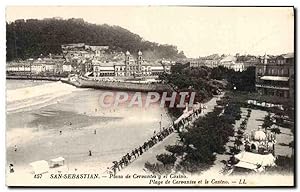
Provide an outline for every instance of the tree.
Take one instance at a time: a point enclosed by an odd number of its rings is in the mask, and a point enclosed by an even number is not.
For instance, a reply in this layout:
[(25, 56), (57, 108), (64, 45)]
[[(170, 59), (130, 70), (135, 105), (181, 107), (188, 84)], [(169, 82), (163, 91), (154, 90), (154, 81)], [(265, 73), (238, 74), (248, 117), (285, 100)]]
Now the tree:
[(160, 44), (143, 40), (143, 38), (138, 35), (133, 33), (128, 30), (118, 26), (111, 26), (106, 24), (100, 25), (93, 24), (86, 22), (82, 19), (52, 19), (36, 20), (38, 19), (18, 20), (10, 23), (6, 23), (6, 35), (7, 39), (6, 43), (7, 49), (7, 61), (22, 59), (26, 59), (32, 57), (37, 57), (41, 54), (46, 55), (50, 53), (55, 54), (62, 54), (61, 44), (78, 43), (85, 43), (91, 45), (108, 45), (113, 51), (124, 52), (128, 51), (135, 53), (139, 50), (143, 50), (145, 59), (169, 59), (186, 58), (183, 52), (178, 51), (176, 46), (165, 44)]
[(175, 163), (176, 159), (177, 158), (173, 155), (168, 154), (164, 153), (164, 154), (157, 155), (156, 157), (158, 161), (162, 162), (164, 166), (169, 165), (173, 165)]
[(174, 155), (177, 155), (182, 156), (184, 152), (185, 147), (180, 145), (168, 145), (167, 147), (166, 145), (166, 150), (170, 152)]
[(267, 116), (265, 116), (263, 124), (262, 123), (262, 128), (264, 128), (266, 130), (272, 126), (273, 124), (273, 122), (272, 122), (270, 113), (269, 112)]
[(272, 132), (276, 134), (280, 134), (281, 132), (279, 128), (277, 126), (276, 128), (272, 128), (271, 131)]
[(238, 135), (243, 135), (245, 133), (243, 131), (239, 129), (237, 132)]
[(238, 148), (236, 149), (240, 150), (240, 146), (243, 144), (241, 140), (240, 139), (236, 139), (234, 142), (234, 145)]

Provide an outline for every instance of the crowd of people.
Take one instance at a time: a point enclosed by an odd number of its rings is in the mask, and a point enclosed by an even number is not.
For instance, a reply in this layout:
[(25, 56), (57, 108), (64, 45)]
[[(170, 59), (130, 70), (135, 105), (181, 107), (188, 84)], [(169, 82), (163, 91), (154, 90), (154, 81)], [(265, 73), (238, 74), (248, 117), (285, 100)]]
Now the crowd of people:
[(154, 132), (153, 136), (141, 145), (135, 148), (131, 151), (127, 153), (123, 156), (121, 158), (119, 161), (113, 161), (113, 166), (109, 168), (109, 172), (113, 173), (115, 176), (117, 171), (119, 171), (123, 168), (130, 164), (133, 160), (137, 159), (140, 156), (145, 152), (158, 143), (164, 140), (165, 138), (176, 130), (178, 132), (183, 128), (185, 127), (186, 123), (188, 123), (192, 121), (193, 117), (197, 117), (201, 112), (201, 108), (196, 110), (195, 110), (188, 116), (179, 120), (178, 122), (174, 121), (172, 125), (171, 125), (167, 128), (163, 127), (163, 129), (158, 132), (154, 131)]

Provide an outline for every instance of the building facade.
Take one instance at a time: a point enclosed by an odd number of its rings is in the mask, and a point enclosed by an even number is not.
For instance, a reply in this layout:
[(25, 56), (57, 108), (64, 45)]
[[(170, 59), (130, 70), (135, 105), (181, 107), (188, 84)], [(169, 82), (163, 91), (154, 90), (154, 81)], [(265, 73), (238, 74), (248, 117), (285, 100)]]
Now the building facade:
[(266, 55), (260, 58), (259, 62), (256, 66), (256, 88), (259, 93), (266, 95), (282, 97), (288, 98), (293, 97), (294, 93), (294, 54), (283, 54), (285, 55), (273, 56), (268, 56)]
[(76, 43), (74, 44), (65, 44), (61, 45), (63, 56), (65, 58), (66, 62), (74, 63), (79, 65), (80, 70), (84, 73), (91, 69), (92, 68), (91, 66), (83, 69), (82, 65), (94, 59), (98, 59), (101, 58), (104, 52), (110, 48), (107, 46), (95, 46), (87, 45), (84, 43)]
[(123, 62), (122, 61), (116, 62), (108, 62), (110, 61), (105, 62), (96, 60), (93, 60), (93, 75), (95, 78), (98, 77), (119, 77), (134, 78), (152, 76), (157, 76), (164, 73), (170, 73), (171, 71), (171, 67), (172, 63), (167, 61), (163, 60), (159, 62), (149, 62), (143, 59), (141, 50), (138, 52), (136, 60), (134, 58), (130, 53), (128, 50), (125, 54), (125, 58)]
[(52, 74), (58, 74), (66, 72), (68, 72), (68, 73), (72, 71), (72, 66), (64, 61), (66, 60), (61, 57), (63, 56), (51, 56), (51, 54), (50, 53), (49, 57), (34, 59), (30, 59), (18, 62), (11, 62), (7, 64), (6, 69), (7, 72), (13, 74), (20, 74), (24, 73), (39, 74), (45, 73)]

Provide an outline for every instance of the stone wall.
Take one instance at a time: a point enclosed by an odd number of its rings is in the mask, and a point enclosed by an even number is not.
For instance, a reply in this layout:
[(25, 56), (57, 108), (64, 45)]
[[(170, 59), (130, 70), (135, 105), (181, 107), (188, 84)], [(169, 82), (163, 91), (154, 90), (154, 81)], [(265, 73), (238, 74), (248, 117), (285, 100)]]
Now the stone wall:
[(74, 85), (74, 86), (82, 88), (88, 88), (101, 89), (116, 90), (133, 91), (152, 92), (150, 91), (161, 92), (166, 91), (171, 89), (168, 85), (157, 83), (146, 84), (138, 83), (124, 82), (104, 81), (98, 81), (82, 79), (78, 79), (77, 81), (72, 81), (62, 80), (62, 82), (63, 82)]

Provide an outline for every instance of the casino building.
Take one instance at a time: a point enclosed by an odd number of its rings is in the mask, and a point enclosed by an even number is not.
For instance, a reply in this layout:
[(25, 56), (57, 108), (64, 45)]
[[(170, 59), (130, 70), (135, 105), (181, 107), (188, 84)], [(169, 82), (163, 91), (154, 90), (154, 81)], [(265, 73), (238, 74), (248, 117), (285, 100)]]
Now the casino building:
[(123, 61), (113, 61), (115, 62), (109, 61), (105, 62), (94, 60), (92, 66), (93, 64), (93, 76), (94, 78), (101, 77), (114, 77), (135, 78), (151, 76), (157, 76), (163, 73), (170, 73), (171, 67), (171, 63), (169, 63), (162, 61), (151, 62), (144, 60), (142, 56), (143, 56), (141, 51), (138, 51), (136, 60), (131, 54), (128, 50), (124, 55), (125, 57)]

